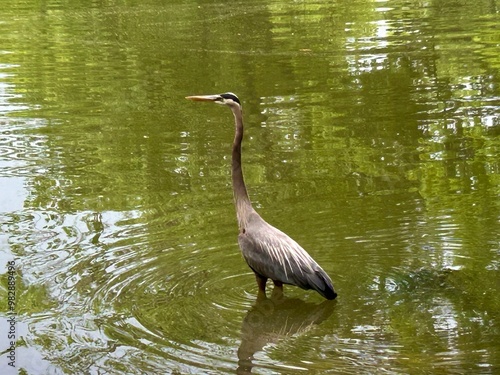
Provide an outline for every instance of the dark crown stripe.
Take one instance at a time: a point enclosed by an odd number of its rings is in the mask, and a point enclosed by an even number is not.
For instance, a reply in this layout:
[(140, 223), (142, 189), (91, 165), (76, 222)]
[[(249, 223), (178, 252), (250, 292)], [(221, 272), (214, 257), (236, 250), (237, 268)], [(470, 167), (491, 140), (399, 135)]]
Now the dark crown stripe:
[(232, 93), (224, 93), (219, 95), (225, 99), (230, 99), (236, 102), (241, 105), (240, 101), (238, 97)]

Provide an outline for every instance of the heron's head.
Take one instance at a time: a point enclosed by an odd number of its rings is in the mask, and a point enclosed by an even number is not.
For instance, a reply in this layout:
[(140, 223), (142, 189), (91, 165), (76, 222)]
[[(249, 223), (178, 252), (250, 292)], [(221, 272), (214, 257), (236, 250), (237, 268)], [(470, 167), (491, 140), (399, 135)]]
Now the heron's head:
[(236, 95), (230, 92), (214, 95), (188, 96), (187, 95), (186, 99), (196, 101), (209, 101), (213, 102), (217, 104), (221, 104), (226, 105), (233, 109), (234, 108), (241, 109), (241, 105), (240, 101)]

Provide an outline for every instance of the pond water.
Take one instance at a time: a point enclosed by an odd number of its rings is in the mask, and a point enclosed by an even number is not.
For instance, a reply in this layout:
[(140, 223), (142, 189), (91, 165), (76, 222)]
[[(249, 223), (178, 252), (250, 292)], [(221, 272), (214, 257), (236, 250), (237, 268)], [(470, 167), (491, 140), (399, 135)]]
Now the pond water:
[[(251, 374), (498, 373), (500, 366), (500, 5), (495, 1), (261, 1), (72, 1), (41, 1), (2, 1), (0, 60), (0, 367), (9, 371), (8, 317), (16, 315), (16, 373), (31, 374)], [(244, 173), (253, 204), (264, 218), (296, 239), (332, 277), (339, 297), (328, 302), (315, 292), (285, 286), (285, 298), (256, 301), (257, 285), (239, 251), (230, 177), (230, 152), (234, 129), (232, 113), (225, 107), (186, 101), (185, 95), (226, 93), (235, 92), (243, 103), (246, 128), (243, 150)], [(9, 281), (15, 279), (15, 307), (8, 303)]]

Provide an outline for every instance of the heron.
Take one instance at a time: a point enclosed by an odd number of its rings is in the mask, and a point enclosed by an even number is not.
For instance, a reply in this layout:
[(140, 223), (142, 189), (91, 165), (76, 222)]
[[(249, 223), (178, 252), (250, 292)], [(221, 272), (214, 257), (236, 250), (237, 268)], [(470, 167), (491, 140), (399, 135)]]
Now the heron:
[(258, 295), (265, 297), (267, 279), (272, 279), (274, 286), (273, 293), (283, 294), (283, 284), (294, 285), (306, 290), (313, 289), (327, 299), (332, 300), (337, 296), (329, 276), (307, 252), (295, 241), (286, 234), (268, 223), (256, 212), (251, 203), (244, 180), (242, 168), (241, 153), (244, 128), (242, 106), (240, 100), (234, 93), (229, 92), (224, 94), (187, 96), (186, 99), (194, 101), (212, 102), (228, 106), (234, 115), (235, 125), (235, 134), (232, 149), (232, 185), (237, 219), (239, 228), (238, 241), (243, 257), (255, 275), (258, 287)]

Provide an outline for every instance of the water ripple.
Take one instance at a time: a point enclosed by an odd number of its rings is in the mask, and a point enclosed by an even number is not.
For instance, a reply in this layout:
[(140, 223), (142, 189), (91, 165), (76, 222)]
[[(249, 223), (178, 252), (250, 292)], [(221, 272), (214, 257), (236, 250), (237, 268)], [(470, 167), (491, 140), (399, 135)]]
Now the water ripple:
[[(23, 269), (23, 276), (33, 287), (45, 289), (50, 303), (55, 304), (51, 315), (31, 317), (32, 337), (49, 337), (56, 331), (62, 335), (60, 340), (53, 341), (46, 349), (64, 348), (60, 354), (70, 358), (81, 349), (94, 357), (101, 352), (135, 356), (141, 346), (146, 345), (155, 356), (149, 364), (153, 368), (161, 367), (165, 358), (175, 369), (212, 368), (214, 372), (227, 371), (237, 365), (227, 352), (227, 347), (232, 341), (213, 343), (209, 339), (216, 331), (226, 337), (238, 337), (241, 321), (238, 317), (252, 305), (256, 288), (253, 276), (249, 274), (236, 247), (213, 247), (200, 250), (196, 237), (191, 237), (191, 241), (171, 241), (185, 244), (170, 246), (164, 242), (146, 241), (146, 237), (165, 230), (164, 220), (145, 222), (133, 213), (103, 212), (99, 214), (92, 212), (83, 212), (76, 214), (62, 214), (52, 211), (32, 211), (11, 219), (12, 238), (10, 242), (14, 249), (24, 253), (29, 265)], [(205, 267), (213, 256), (214, 261), (219, 257), (240, 264), (245, 271), (239, 274)], [(79, 359), (75, 357), (73, 363), (63, 365), (78, 372)], [(133, 347), (115, 347), (116, 340), (130, 342)], [(96, 366), (109, 366), (96, 357)], [(140, 373), (134, 367), (130, 373)], [(59, 359), (55, 356), (51, 359), (57, 363)], [(219, 300), (218, 295), (225, 297)]]

